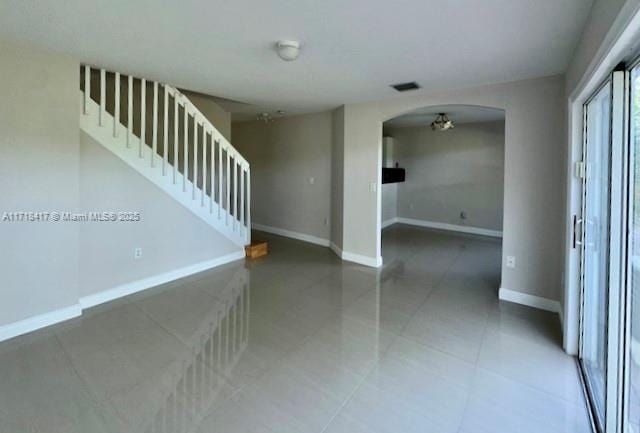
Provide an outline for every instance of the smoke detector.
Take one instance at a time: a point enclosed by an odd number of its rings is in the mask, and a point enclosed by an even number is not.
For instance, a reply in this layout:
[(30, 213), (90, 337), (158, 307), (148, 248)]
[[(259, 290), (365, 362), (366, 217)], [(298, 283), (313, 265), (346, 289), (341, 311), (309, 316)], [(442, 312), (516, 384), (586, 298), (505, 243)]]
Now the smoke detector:
[(286, 40), (281, 40), (276, 43), (276, 50), (280, 58), (285, 61), (293, 61), (297, 59), (299, 55), (300, 51), (300, 44), (298, 41)]

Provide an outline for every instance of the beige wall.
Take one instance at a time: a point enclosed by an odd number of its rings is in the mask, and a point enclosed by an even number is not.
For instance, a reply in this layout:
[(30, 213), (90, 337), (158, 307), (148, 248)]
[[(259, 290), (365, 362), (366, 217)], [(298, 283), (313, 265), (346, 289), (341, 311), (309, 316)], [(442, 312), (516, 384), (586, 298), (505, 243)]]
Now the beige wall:
[(579, 42), (568, 68), (566, 75), (566, 86), (567, 94), (570, 94), (577, 86), (584, 73), (586, 72), (596, 55), (610, 28), (626, 3), (633, 4), (639, 4), (640, 0), (595, 0), (585, 26)]
[(382, 184), (382, 191), (381, 218), (383, 224), (389, 223), (398, 216), (398, 197), (399, 183), (392, 183), (390, 184)]
[[(86, 252), (95, 251), (95, 254), (81, 254), (79, 261), (80, 296), (91, 295), (123, 284), (220, 257), (238, 251), (238, 247), (147, 180), (82, 131), (80, 141), (80, 207), (85, 211), (141, 212), (141, 222), (93, 222), (80, 224), (80, 251)], [(134, 248), (142, 248), (143, 255), (138, 260), (134, 258)]]
[[(2, 183), (0, 190), (0, 213), (19, 211), (75, 211), (78, 207), (78, 168), (79, 150), (78, 127), (79, 104), (78, 85), (78, 63), (65, 57), (31, 49), (23, 48), (0, 42), (0, 136), (0, 176)], [(0, 222), (0, 276), (0, 326), (76, 304), (78, 297), (78, 226), (72, 223), (56, 222)]]
[[(331, 111), (314, 114), (281, 118), (267, 124), (261, 121), (239, 122), (233, 123), (232, 130), (234, 145), (251, 165), (251, 215), (253, 223), (274, 227), (317, 237), (328, 240), (330, 236), (332, 118)], [(314, 178), (314, 183), (310, 183), (310, 178)]]
[(377, 231), (379, 195), (371, 189), (371, 183), (377, 181), (383, 121), (420, 107), (453, 104), (476, 105), (504, 109), (506, 113), (505, 134), (505, 180), (503, 237), (503, 255), (516, 256), (518, 267), (514, 269), (502, 268), (502, 284), (504, 288), (557, 300), (560, 296), (562, 262), (564, 191), (565, 119), (564, 76), (543, 78), (426, 95), (419, 95), (376, 102), (346, 105), (344, 109), (344, 153), (345, 161), (343, 250), (376, 259), (380, 252)]
[[(394, 158), (406, 171), (406, 181), (397, 184), (397, 215), (401, 217), (502, 231), (504, 170), (504, 121), (492, 122), (458, 124), (454, 129), (446, 132), (434, 131), (428, 126), (396, 128), (389, 128), (387, 133), (395, 139)], [(392, 200), (393, 192), (383, 189), (383, 202)], [(461, 219), (459, 214), (464, 211), (468, 219)], [(385, 199), (385, 190), (392, 196)], [(383, 204), (383, 222), (385, 217)]]

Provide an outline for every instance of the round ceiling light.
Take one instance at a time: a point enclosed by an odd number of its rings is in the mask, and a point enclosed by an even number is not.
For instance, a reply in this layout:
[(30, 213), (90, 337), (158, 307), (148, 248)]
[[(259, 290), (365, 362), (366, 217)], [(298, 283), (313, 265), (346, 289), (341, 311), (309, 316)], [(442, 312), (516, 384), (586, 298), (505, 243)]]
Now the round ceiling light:
[(296, 41), (286, 40), (281, 40), (276, 43), (276, 48), (278, 55), (282, 60), (287, 61), (293, 61), (297, 59), (299, 55), (300, 51), (300, 43)]

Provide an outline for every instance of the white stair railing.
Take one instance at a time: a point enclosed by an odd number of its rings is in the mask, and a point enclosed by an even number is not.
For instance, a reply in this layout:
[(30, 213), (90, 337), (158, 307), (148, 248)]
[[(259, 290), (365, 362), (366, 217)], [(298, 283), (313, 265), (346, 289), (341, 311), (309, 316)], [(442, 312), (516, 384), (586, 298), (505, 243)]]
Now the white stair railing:
[[(207, 209), (211, 219), (225, 226), (234, 234), (242, 237), (244, 243), (250, 243), (250, 165), (242, 156), (188, 98), (177, 89), (167, 84), (82, 65), (81, 70), (81, 89), (83, 93), (83, 114), (88, 116), (93, 105), (98, 104), (97, 122), (100, 127), (112, 129), (114, 139), (123, 131), (126, 135), (125, 146), (132, 149), (139, 159), (148, 159), (148, 167), (161, 173), (163, 177), (169, 176), (174, 186), (181, 183), (182, 193), (191, 197), (190, 206), (200, 207), (198, 214), (202, 215), (202, 209)], [(112, 120), (113, 125), (106, 125), (107, 119)]]

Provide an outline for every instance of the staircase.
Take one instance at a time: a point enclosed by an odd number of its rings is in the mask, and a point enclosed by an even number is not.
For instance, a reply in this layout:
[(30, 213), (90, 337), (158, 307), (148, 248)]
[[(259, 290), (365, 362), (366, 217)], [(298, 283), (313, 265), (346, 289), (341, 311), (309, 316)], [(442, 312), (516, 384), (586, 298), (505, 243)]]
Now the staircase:
[(82, 101), (82, 112), (80, 116), (80, 128), (95, 140), (215, 229), (240, 246), (250, 243), (250, 165), (187, 97), (176, 89), (166, 84), (82, 65), (80, 85)]

